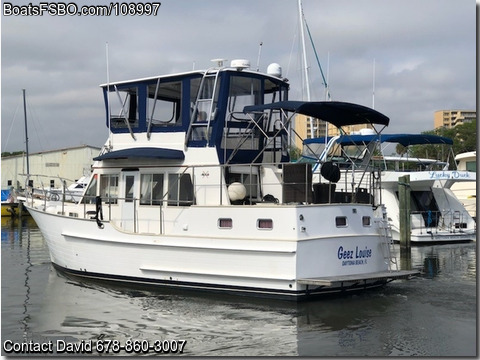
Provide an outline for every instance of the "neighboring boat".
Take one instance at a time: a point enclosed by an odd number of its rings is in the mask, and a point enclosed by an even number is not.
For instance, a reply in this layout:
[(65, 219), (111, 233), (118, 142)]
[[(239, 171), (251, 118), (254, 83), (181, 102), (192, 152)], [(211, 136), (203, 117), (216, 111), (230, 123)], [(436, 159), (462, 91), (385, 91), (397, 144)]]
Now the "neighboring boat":
[[(29, 213), (24, 207), (22, 202), (18, 198), (16, 190), (12, 186), (9, 190), (1, 190), (1, 216), (10, 216), (14, 217), (24, 215), (29, 215)], [(28, 136), (27, 120), (26, 103), (26, 91), (24, 88), (22, 91), (23, 96), (24, 116), (25, 143), (26, 149), (26, 163), (27, 177), (29, 173), (29, 159)]]
[[(342, 177), (336, 185), (336, 192), (351, 188), (356, 191), (362, 190), (357, 194), (370, 202), (370, 199), (363, 194), (366, 190), (379, 192), (377, 205), (381, 204), (385, 206), (392, 232), (393, 240), (400, 241), (400, 209), (398, 191), (400, 178), (405, 175), (409, 175), (409, 180), (411, 215), (411, 242), (416, 243), (470, 241), (476, 238), (476, 223), (451, 190), (452, 185), (461, 182), (476, 183), (476, 173), (458, 170), (447, 170), (449, 164), (433, 159), (423, 159), (411, 157), (383, 156), (375, 156), (375, 150), (380, 143), (398, 143), (406, 147), (412, 145), (439, 144), (453, 145), (452, 140), (441, 136), (417, 134), (377, 134), (373, 135), (346, 135), (332, 138), (319, 157), (319, 163), (333, 160), (342, 170)], [(308, 139), (304, 142), (311, 148), (316, 144), (323, 144), (325, 139)], [(321, 177), (320, 169), (313, 168), (317, 177)], [(367, 169), (366, 176), (360, 170)]]
[[(457, 182), (452, 185), (451, 189), (455, 195), (463, 205), (472, 217), (476, 220), (476, 181), (471, 181), (469, 182)], [(476, 176), (477, 167), (476, 166), (476, 151), (472, 151), (470, 152), (462, 153), (455, 156), (455, 160), (457, 164), (457, 170), (462, 171), (468, 171), (472, 173), (472, 176)]]
[[(63, 188), (45, 188), (47, 187), (28, 189), (32, 193), (32, 197), (39, 199), (41, 201), (48, 201), (49, 203), (63, 201), (78, 203), (82, 198), (87, 185), (88, 185), (89, 177), (83, 175), (81, 178), (71, 184), (67, 187)], [(25, 201), (25, 196), (20, 199)], [(65, 181), (61, 178), (62, 182)]]
[(270, 65), (268, 74), (248, 70), (249, 61), (237, 60), (229, 67), (221, 66), (204, 71), (196, 71), (102, 85), (107, 112), (106, 121), (111, 133), (102, 151), (94, 160), (91, 179), (80, 204), (63, 204), (38, 209), (27, 204), (48, 245), (52, 262), (58, 269), (77, 276), (145, 285), (175, 287), (300, 300), (322, 294), (379, 287), (395, 279), (408, 278), (419, 271), (396, 270), (384, 219), (375, 217), (371, 204), (362, 203), (327, 204), (318, 202), (318, 186), (312, 185), (311, 165), (291, 163), (288, 154), (289, 126), (296, 113), (322, 118), (339, 127), (362, 121), (385, 127), (390, 119), (376, 111), (359, 105), (337, 102), (288, 102), (288, 81), (282, 78), (279, 65)]
[(15, 191), (12, 186), (12, 189), (1, 190), (1, 217), (16, 217), (22, 215), (29, 215), (28, 211), (22, 205), (21, 207), (16, 195)]

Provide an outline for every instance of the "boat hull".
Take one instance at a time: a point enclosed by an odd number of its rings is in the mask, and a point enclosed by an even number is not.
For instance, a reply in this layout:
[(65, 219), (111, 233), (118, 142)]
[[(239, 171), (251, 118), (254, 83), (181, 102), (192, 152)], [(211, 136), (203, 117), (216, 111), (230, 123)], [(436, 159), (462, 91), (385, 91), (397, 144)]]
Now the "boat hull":
[[(276, 216), (287, 211), (281, 231), (283, 235), (275, 236), (274, 231), (263, 237), (242, 236), (241, 230), (233, 235), (220, 237), (213, 232), (213, 237), (194, 235), (195, 224), (190, 224), (193, 235), (170, 235), (136, 234), (122, 230), (110, 222), (103, 222), (103, 229), (99, 228), (94, 220), (68, 217), (31, 209), (31, 213), (43, 234), (49, 247), (52, 262), (58, 269), (76, 276), (150, 286), (164, 286), (202, 291), (209, 291), (297, 300), (321, 295), (380, 287), (394, 279), (411, 275), (410, 273), (390, 272), (388, 242), (373, 228), (366, 228), (359, 237), (358, 231), (325, 230), (325, 224), (318, 220), (340, 207), (295, 206), (279, 211), (273, 206), (269, 208), (253, 207), (244, 209), (242, 216), (254, 219), (261, 213), (269, 213), (277, 223), (281, 222)], [(212, 207), (207, 217), (214, 217), (215, 211), (221, 212), (223, 216), (235, 215), (240, 210), (233, 207)], [(355, 206), (359, 219), (372, 209), (367, 206)], [(197, 209), (199, 213), (189, 214), (187, 218), (194, 218), (206, 209)], [(303, 226), (296, 226), (299, 217), (299, 212), (303, 217)], [(345, 206), (343, 211), (352, 213), (352, 206)], [(186, 211), (197, 211), (192, 207)], [(318, 235), (321, 228), (324, 235)], [(320, 215), (315, 220), (314, 214)], [(319, 214), (320, 208), (324, 215)]]

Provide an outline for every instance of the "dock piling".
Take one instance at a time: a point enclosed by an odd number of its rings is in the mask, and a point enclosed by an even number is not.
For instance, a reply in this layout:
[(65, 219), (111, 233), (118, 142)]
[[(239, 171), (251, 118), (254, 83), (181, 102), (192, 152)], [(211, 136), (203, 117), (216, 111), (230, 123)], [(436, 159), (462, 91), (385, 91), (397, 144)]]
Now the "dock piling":
[(400, 217), (399, 221), (400, 229), (400, 245), (401, 261), (410, 259), (411, 255), (411, 221), (410, 192), (410, 175), (400, 176), (398, 183), (399, 203)]

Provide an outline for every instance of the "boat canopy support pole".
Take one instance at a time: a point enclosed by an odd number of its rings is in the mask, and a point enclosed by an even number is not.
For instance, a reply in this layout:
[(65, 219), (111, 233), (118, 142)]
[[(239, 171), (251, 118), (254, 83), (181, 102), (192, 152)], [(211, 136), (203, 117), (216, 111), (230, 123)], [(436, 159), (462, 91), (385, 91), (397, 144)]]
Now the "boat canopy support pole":
[(132, 130), (128, 119), (126, 116), (125, 105), (120, 96), (117, 86), (114, 85), (115, 91), (117, 95), (119, 100), (122, 107), (123, 116), (125, 121), (125, 123), (133, 139), (136, 140), (136, 139)]

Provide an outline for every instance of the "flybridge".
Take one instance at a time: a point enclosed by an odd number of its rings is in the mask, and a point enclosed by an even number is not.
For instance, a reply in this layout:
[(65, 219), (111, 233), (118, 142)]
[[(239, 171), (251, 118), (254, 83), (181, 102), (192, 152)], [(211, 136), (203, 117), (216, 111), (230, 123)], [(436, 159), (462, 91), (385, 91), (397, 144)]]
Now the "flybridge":
[[(135, 139), (137, 134), (145, 133), (149, 142), (153, 133), (185, 133), (185, 146), (190, 147), (217, 147), (220, 161), (233, 163), (252, 161), (265, 146), (265, 136), (273, 132), (277, 123), (281, 116), (262, 118), (260, 123), (242, 111), (245, 106), (259, 105), (288, 100), (287, 96), (289, 87), (287, 80), (280, 77), (281, 73), (276, 66), (273, 74), (266, 74), (245, 70), (248, 65), (246, 60), (237, 60), (232, 62), (232, 68), (215, 68), (205, 71), (194, 71), (161, 77), (154, 77), (102, 85), (107, 114), (106, 123), (113, 134), (129, 133)], [(290, 160), (284, 156), (285, 161)]]

